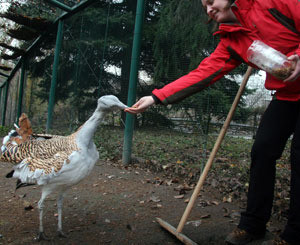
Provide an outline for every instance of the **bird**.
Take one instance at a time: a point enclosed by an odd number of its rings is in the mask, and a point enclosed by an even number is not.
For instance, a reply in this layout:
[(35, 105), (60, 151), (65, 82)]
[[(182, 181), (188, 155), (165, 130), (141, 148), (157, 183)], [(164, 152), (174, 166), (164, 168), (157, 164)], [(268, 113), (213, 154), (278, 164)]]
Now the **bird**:
[[(62, 230), (62, 210), (64, 194), (70, 187), (78, 183), (83, 179), (90, 174), (95, 164), (99, 158), (99, 153), (93, 140), (93, 137), (98, 126), (108, 112), (116, 110), (124, 110), (127, 106), (120, 101), (115, 95), (104, 95), (98, 99), (97, 108), (89, 119), (73, 133), (67, 136), (58, 136), (50, 137), (40, 140), (35, 139), (31, 134), (31, 131), (27, 129), (25, 134), (26, 140), (22, 139), (23, 130), (18, 129), (12, 130), (4, 140), (1, 150), (0, 161), (13, 163), (13, 169), (6, 177), (18, 178), (17, 188), (20, 187), (35, 184), (41, 186), (41, 197), (38, 203), (39, 217), (39, 225), (38, 240), (50, 240), (45, 234), (43, 226), (44, 201), (48, 195), (55, 191), (59, 194), (57, 199), (58, 219), (57, 232), (59, 237), (67, 237)], [(18, 138), (18, 142), (13, 139)]]

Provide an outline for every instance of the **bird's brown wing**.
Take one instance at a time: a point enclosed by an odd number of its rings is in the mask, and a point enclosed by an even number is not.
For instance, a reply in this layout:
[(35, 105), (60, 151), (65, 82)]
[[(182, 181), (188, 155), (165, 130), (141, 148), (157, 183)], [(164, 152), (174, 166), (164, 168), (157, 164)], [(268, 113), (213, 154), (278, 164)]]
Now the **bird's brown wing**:
[(41, 169), (48, 173), (52, 171), (53, 168), (56, 172), (60, 170), (64, 162), (73, 151), (78, 151), (79, 149), (76, 143), (75, 134), (70, 136), (54, 138), (47, 140), (29, 140), (18, 145), (8, 145), (7, 150), (0, 156), (0, 160), (17, 164), (26, 163), (31, 171), (35, 171), (37, 169)]
[(54, 155), (46, 157), (46, 158), (33, 157), (29, 157), (23, 160), (23, 163), (25, 163), (31, 172), (42, 171), (44, 175), (47, 175), (53, 173), (53, 172), (58, 173), (61, 169), (64, 163), (68, 164), (69, 163), (69, 159), (68, 158), (74, 151), (75, 150), (67, 149), (69, 150), (59, 151), (54, 154)]

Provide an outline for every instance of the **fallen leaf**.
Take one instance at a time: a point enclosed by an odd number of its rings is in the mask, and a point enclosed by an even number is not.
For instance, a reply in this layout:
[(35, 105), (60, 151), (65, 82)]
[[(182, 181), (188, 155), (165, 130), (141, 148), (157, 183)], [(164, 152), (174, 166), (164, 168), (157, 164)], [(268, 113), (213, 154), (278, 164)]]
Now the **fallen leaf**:
[(195, 220), (197, 221), (192, 221), (186, 222), (186, 225), (193, 225), (195, 227), (201, 226), (199, 225), (203, 222), (200, 220)]
[(172, 180), (168, 180), (170, 181), (166, 181), (166, 183), (169, 187), (170, 186), (172, 185)]
[(223, 202), (226, 202), (231, 203), (232, 201), (232, 197), (230, 196), (228, 197), (223, 197)]
[(206, 214), (206, 215), (201, 216), (201, 219), (206, 219), (211, 217), (211, 215), (210, 214)]
[(161, 201), (158, 196), (151, 196), (150, 199), (150, 201), (155, 202), (160, 202)]
[(241, 216), (240, 212), (234, 212), (232, 213), (231, 213), (230, 217), (233, 218), (239, 218)]
[(26, 211), (34, 209), (33, 208), (33, 207), (28, 201), (24, 201), (23, 204), (24, 208)]

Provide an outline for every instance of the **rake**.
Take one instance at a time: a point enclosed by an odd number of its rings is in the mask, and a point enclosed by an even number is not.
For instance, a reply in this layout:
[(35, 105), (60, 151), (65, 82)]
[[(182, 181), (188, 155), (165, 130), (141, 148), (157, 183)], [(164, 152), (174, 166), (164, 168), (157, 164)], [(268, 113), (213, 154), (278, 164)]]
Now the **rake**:
[(178, 225), (177, 229), (161, 219), (156, 217), (156, 219), (161, 226), (168, 231), (174, 235), (179, 240), (185, 244), (190, 245), (198, 245), (189, 238), (182, 233), (183, 228), (194, 204), (198, 196), (205, 179), (211, 166), (222, 141), (228, 128), (236, 108), (240, 100), (242, 94), (245, 88), (252, 71), (252, 67), (248, 66), (248, 68), (244, 76), (243, 80), (241, 84), (225, 121), (220, 132), (213, 148), (202, 173), (195, 188), (187, 206)]

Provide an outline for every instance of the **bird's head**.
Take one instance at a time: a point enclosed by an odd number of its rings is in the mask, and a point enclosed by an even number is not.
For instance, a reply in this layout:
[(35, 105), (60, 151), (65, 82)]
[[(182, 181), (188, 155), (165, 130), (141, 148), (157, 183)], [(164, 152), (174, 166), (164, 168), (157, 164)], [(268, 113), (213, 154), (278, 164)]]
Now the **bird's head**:
[(98, 106), (99, 110), (104, 111), (122, 110), (128, 107), (120, 101), (116, 96), (112, 95), (106, 95), (101, 97), (98, 100)]

